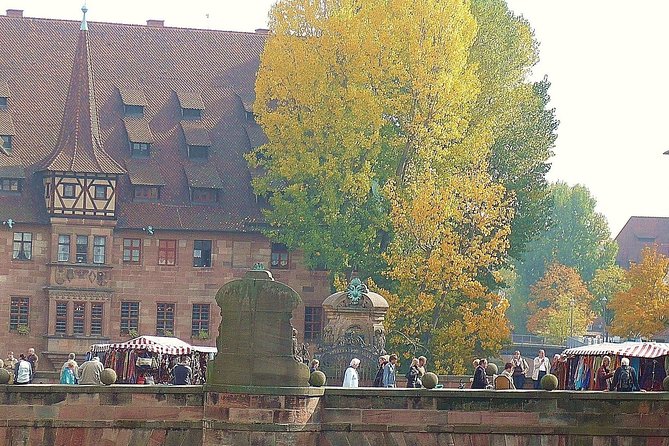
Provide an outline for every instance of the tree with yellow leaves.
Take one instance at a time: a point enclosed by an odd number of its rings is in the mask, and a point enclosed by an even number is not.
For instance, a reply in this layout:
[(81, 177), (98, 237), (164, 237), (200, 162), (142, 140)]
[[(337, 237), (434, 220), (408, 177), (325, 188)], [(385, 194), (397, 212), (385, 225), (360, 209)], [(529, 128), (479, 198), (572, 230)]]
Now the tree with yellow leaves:
[(633, 263), (626, 275), (629, 289), (614, 295), (609, 305), (615, 314), (611, 327), (611, 334), (633, 338), (649, 338), (665, 329), (669, 326), (669, 282), (667, 278), (669, 271), (669, 257), (659, 253), (655, 247), (647, 247), (642, 250), (640, 263)]
[(561, 341), (570, 336), (582, 336), (595, 317), (592, 307), (594, 298), (588, 290), (579, 273), (573, 268), (557, 263), (549, 265), (543, 277), (530, 288), (530, 298), (528, 305), (530, 316), (527, 323), (527, 328), (530, 332), (548, 337), (554, 340)]
[[(508, 338), (510, 332), (505, 313), (509, 303), (503, 297), (488, 290), (480, 280), (482, 272), (493, 270), (502, 263), (507, 248), (512, 210), (504, 201), (504, 188), (491, 182), (486, 172), (467, 175), (455, 175), (444, 181), (428, 175), (400, 190), (388, 191), (392, 198), (391, 217), (396, 234), (386, 255), (390, 269), (388, 275), (399, 283), (398, 292), (390, 297), (389, 325), (430, 351), (437, 370), (463, 374), (473, 357), (497, 353)], [(391, 341), (399, 344), (406, 343), (403, 339), (391, 336)]]

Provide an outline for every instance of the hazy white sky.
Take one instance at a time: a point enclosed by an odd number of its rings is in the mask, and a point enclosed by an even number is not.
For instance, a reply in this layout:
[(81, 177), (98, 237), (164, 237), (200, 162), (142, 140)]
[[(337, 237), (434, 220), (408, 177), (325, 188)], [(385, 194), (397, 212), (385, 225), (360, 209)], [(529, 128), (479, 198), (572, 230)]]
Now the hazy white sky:
[[(549, 179), (585, 184), (598, 200), (598, 210), (606, 215), (614, 237), (631, 215), (669, 216), (669, 204), (664, 195), (669, 188), (669, 156), (661, 154), (669, 148), (668, 126), (669, 120), (669, 65), (666, 46), (669, 41), (669, 0), (508, 0), (511, 9), (529, 19), (540, 42), (541, 63), (533, 70), (537, 79), (547, 75), (552, 83), (550, 92), (561, 126)], [(165, 25), (245, 31), (266, 27), (268, 11), (274, 0), (191, 0), (170, 5), (163, 1), (88, 0), (88, 20), (142, 24), (148, 19), (165, 19)], [(0, 0), (0, 13), (7, 9), (23, 9), (25, 16), (80, 20), (82, 0)]]

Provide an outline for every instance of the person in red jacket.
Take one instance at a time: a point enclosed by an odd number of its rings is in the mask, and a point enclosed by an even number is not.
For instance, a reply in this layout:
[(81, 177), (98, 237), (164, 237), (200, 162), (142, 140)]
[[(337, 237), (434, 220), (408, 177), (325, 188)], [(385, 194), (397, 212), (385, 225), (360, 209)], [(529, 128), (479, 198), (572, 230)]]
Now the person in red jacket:
[(595, 385), (596, 390), (604, 391), (608, 390), (609, 386), (608, 381), (614, 375), (611, 371), (609, 367), (611, 362), (610, 357), (604, 356), (602, 364), (598, 369), (596, 375), (596, 381)]

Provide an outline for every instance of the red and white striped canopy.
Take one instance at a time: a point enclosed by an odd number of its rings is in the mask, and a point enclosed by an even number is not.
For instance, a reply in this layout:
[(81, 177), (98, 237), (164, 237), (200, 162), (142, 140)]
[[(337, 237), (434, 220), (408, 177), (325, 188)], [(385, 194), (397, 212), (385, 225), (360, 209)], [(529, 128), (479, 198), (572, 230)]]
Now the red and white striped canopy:
[(613, 355), (630, 357), (649, 358), (654, 358), (669, 355), (669, 343), (643, 342), (608, 343), (596, 344), (567, 349), (563, 353), (569, 355)]
[(91, 352), (100, 352), (107, 351), (111, 349), (128, 349), (145, 350), (151, 352), (174, 355), (190, 354), (194, 348), (187, 343), (177, 338), (171, 337), (149, 336), (141, 336), (122, 343), (98, 344), (91, 345)]

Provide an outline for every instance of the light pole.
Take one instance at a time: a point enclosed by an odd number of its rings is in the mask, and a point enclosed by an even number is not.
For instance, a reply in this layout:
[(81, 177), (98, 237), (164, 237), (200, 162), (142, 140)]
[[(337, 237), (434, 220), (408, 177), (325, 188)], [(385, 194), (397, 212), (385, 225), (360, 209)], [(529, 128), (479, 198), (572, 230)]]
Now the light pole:
[(572, 298), (569, 303), (570, 309), (570, 338), (573, 338), (573, 315), (575, 304), (575, 300)]
[(608, 342), (607, 318), (607, 299), (604, 295), (600, 300), (602, 307), (603, 316), (604, 332), (604, 342)]

